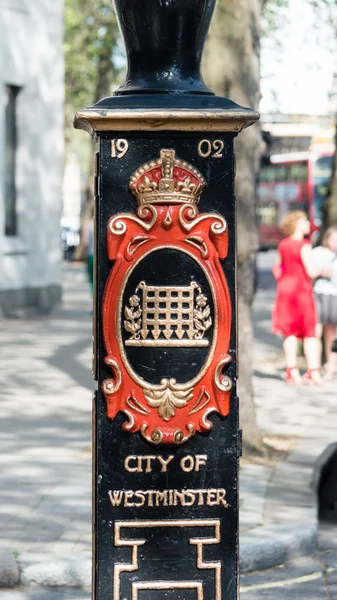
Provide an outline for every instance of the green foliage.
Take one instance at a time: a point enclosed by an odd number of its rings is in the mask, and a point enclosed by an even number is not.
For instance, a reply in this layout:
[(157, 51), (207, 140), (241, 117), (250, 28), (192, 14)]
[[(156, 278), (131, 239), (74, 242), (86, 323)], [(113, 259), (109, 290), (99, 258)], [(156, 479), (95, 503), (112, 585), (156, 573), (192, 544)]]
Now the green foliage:
[(285, 23), (285, 11), (281, 9), (288, 8), (288, 0), (266, 0), (263, 6), (261, 26), (261, 36), (267, 36), (274, 32), (279, 28)]
[(66, 107), (69, 112), (90, 105), (102, 97), (110, 94), (111, 88), (119, 73), (118, 62), (121, 62), (118, 44), (119, 38), (119, 32), (111, 0), (65, 0), (65, 34), (64, 41), (65, 63)]
[(337, 31), (337, 0), (309, 0), (312, 5), (315, 9), (318, 17), (326, 22), (330, 22), (330, 23)]

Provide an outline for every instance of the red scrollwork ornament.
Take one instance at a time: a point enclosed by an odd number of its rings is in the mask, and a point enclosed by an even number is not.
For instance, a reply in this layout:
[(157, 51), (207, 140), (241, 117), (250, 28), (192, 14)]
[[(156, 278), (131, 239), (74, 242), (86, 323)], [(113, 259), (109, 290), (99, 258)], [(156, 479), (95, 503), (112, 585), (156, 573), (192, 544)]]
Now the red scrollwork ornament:
[[(229, 399), (232, 382), (223, 372), (231, 359), (228, 353), (230, 337), (231, 309), (228, 286), (219, 260), (227, 257), (228, 235), (225, 219), (217, 213), (199, 214), (197, 204), (206, 183), (203, 177), (194, 167), (176, 158), (174, 149), (162, 149), (159, 158), (140, 167), (130, 178), (129, 189), (136, 198), (138, 206), (136, 214), (126, 213), (113, 216), (108, 222), (107, 240), (108, 256), (114, 263), (106, 285), (103, 303), (103, 335), (107, 354), (105, 360), (112, 372), (112, 377), (103, 382), (102, 387), (107, 403), (107, 416), (113, 420), (120, 410), (128, 417), (122, 428), (131, 433), (140, 431), (145, 439), (154, 444), (182, 444), (197, 432), (208, 432), (213, 425), (207, 417), (214, 412), (227, 416), (229, 409)], [(154, 352), (165, 348), (190, 349), (206, 352), (204, 361), (199, 371), (188, 380), (181, 382), (173, 377), (168, 366), (164, 376), (150, 382), (138, 372), (129, 356), (130, 350), (144, 352), (149, 349)], [(144, 259), (163, 249), (172, 249), (189, 257), (203, 274), (208, 287), (204, 289), (196, 279), (186, 279), (185, 285), (157, 284), (155, 280), (139, 280), (130, 295), (126, 294), (128, 282)]]

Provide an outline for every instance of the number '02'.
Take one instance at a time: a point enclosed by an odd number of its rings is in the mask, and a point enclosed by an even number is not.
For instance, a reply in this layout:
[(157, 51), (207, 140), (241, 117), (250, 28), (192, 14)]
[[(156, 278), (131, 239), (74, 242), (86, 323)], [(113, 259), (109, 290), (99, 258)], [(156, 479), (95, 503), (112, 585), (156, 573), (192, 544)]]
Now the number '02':
[(222, 140), (218, 139), (211, 141), (208, 139), (202, 139), (198, 145), (198, 153), (200, 157), (205, 158), (211, 157), (212, 158), (222, 158), (223, 156), (224, 143)]
[(113, 139), (111, 142), (111, 157), (120, 159), (125, 156), (127, 152), (129, 147), (128, 143), (126, 139), (116, 139), (118, 140)]

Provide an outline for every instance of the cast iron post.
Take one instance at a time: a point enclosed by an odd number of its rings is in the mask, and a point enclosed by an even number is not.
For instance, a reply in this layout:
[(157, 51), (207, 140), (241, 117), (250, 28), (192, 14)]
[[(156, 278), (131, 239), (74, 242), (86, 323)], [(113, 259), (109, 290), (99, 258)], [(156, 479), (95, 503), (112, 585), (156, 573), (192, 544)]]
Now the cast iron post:
[(96, 252), (96, 277), (94, 373), (98, 386), (94, 401), (94, 517), (93, 599), (98, 600), (236, 600), (238, 583), (238, 461), (240, 450), (236, 388), (236, 296), (234, 164), (233, 139), (242, 129), (256, 121), (259, 115), (209, 91), (200, 76), (201, 54), (216, 0), (116, 0), (115, 5), (127, 50), (128, 70), (125, 84), (111, 96), (76, 114), (74, 126), (88, 130), (98, 141), (95, 207)]

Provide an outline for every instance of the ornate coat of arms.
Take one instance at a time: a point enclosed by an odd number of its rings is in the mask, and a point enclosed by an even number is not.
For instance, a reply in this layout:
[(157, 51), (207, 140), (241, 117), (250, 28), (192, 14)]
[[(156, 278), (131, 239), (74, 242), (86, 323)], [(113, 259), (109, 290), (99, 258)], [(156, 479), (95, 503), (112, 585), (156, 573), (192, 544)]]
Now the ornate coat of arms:
[(226, 416), (229, 410), (229, 397), (232, 384), (230, 378), (223, 372), (231, 359), (228, 353), (231, 321), (231, 310), (228, 288), (219, 259), (227, 256), (228, 233), (225, 220), (221, 215), (213, 213), (199, 214), (197, 205), (206, 183), (204, 177), (192, 166), (176, 158), (174, 149), (161, 149), (159, 158), (143, 165), (130, 177), (129, 188), (136, 199), (138, 207), (136, 214), (126, 213), (110, 217), (107, 234), (108, 258), (115, 261), (107, 282), (103, 302), (103, 331), (107, 355), (105, 360), (113, 375), (102, 383), (107, 405), (107, 416), (113, 419), (120, 410), (128, 417), (122, 428), (131, 433), (140, 431), (146, 440), (155, 444), (181, 444), (198, 432), (207, 432), (213, 427), (207, 416), (214, 411)]

